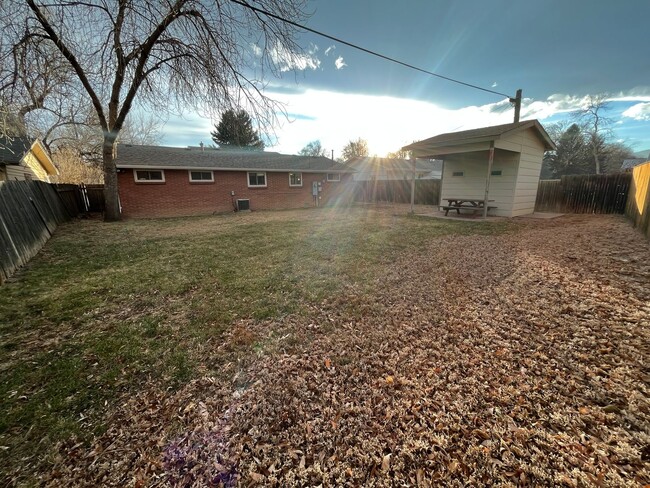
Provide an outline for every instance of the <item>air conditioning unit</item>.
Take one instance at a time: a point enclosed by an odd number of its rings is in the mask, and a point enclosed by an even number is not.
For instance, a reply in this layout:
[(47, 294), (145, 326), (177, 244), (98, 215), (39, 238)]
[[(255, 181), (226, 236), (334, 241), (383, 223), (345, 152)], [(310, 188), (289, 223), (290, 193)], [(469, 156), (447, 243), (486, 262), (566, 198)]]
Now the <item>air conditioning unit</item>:
[(250, 200), (248, 199), (237, 199), (237, 207), (238, 211), (250, 211)]

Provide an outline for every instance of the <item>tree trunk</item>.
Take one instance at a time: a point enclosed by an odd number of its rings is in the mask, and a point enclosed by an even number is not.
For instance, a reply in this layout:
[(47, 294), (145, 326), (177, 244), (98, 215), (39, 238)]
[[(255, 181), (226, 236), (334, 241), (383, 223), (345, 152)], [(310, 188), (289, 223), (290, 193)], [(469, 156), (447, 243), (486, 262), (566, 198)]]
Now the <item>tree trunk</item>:
[(117, 173), (115, 163), (115, 154), (116, 138), (110, 133), (104, 135), (104, 139), (102, 149), (104, 176), (104, 192), (105, 202), (104, 221), (109, 222), (121, 220), (121, 215), (118, 192)]
[(601, 173), (600, 168), (599, 156), (597, 151), (594, 147), (593, 154), (595, 165), (595, 170), (597, 175)]

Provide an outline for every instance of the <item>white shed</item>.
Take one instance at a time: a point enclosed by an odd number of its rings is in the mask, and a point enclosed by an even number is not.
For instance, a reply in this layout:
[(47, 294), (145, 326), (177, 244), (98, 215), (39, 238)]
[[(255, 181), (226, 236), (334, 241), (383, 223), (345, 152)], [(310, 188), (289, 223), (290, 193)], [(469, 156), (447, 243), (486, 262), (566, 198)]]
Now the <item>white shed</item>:
[(533, 213), (544, 152), (555, 149), (555, 145), (537, 119), (495, 126), (443, 134), (405, 146), (403, 150), (412, 151), (413, 157), (420, 158), (443, 159), (441, 201), (452, 198), (470, 200), (489, 201), (489, 206), (496, 207), (489, 214), (508, 217)]

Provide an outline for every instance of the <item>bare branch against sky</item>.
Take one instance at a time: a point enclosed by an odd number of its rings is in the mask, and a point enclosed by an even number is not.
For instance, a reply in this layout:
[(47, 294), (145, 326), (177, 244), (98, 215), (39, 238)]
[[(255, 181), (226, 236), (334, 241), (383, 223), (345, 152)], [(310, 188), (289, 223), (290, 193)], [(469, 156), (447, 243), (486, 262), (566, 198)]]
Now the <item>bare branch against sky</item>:
[[(205, 114), (216, 113), (231, 107), (245, 107), (262, 127), (270, 125), (281, 108), (262, 92), (269, 74), (280, 74), (280, 68), (269, 52), (280, 49), (290, 57), (301, 51), (295, 40), (295, 28), (275, 19), (261, 16), (255, 12), (226, 0), (176, 0), (172, 2), (134, 2), (126, 0), (107, 0), (84, 2), (65, 0), (54, 3), (32, 0), (4, 0), (0, 5), (0, 95), (10, 103), (19, 95), (17, 75), (21, 56), (31, 59), (36, 51), (53, 50), (66, 60), (59, 85), (82, 96), (93, 107), (103, 134), (103, 158), (107, 208), (105, 216), (109, 220), (119, 219), (115, 157), (116, 140), (132, 108), (139, 103), (159, 113), (191, 111)], [(260, 0), (257, 4), (284, 17), (305, 20), (304, 0)]]

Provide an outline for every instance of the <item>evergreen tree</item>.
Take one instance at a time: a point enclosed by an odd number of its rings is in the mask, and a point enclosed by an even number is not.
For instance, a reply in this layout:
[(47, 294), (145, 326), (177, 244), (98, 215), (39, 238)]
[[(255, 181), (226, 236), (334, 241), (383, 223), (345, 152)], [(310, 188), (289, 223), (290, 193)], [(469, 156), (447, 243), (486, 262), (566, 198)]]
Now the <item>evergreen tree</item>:
[[(595, 174), (619, 171), (623, 160), (632, 156), (631, 150), (623, 144), (607, 142), (602, 135), (587, 131), (578, 124), (574, 123), (565, 129), (565, 125), (560, 124), (549, 127), (549, 133), (556, 144), (557, 150), (545, 153), (541, 175), (541, 179), (555, 179), (566, 175), (589, 174)], [(596, 165), (594, 154), (597, 154), (598, 165)]]
[(243, 109), (237, 111), (230, 109), (224, 112), (219, 123), (215, 126), (215, 130), (211, 132), (212, 140), (221, 147), (231, 147), (244, 148), (256, 150), (263, 150), (265, 146), (264, 142), (260, 138), (257, 132), (253, 129), (252, 121), (248, 113)]
[(589, 173), (589, 158), (588, 147), (581, 129), (577, 124), (572, 124), (556, 138), (557, 151), (547, 152), (544, 158), (544, 176), (551, 178), (558, 178), (565, 175)]

